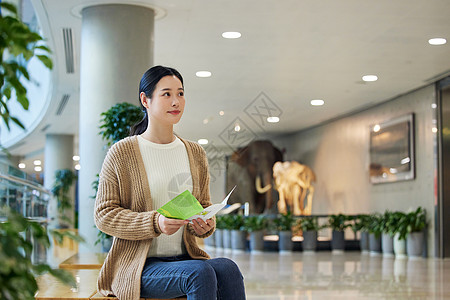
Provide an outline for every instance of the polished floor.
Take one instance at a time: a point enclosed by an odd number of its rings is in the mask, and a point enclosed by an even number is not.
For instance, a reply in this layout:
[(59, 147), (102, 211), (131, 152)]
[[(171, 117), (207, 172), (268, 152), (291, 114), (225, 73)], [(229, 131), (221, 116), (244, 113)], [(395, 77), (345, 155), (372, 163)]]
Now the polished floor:
[(277, 252), (266, 252), (258, 254), (251, 254), (247, 252), (238, 253), (207, 248), (208, 253), (214, 257), (227, 257), (233, 260), (238, 264), (245, 279), (247, 299), (270, 300), (278, 299), (283, 300), (308, 299), (450, 299), (450, 260), (446, 259), (420, 258), (413, 259), (376, 256), (355, 251), (336, 254), (326, 251), (321, 251), (310, 254), (295, 252), (281, 255)]

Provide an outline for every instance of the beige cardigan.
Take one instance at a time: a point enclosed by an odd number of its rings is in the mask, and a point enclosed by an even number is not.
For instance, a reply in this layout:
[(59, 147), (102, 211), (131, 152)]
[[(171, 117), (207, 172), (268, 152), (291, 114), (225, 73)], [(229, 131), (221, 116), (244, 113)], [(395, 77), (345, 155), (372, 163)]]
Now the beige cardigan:
[[(114, 237), (113, 243), (100, 272), (97, 284), (98, 291), (104, 296), (114, 295), (123, 300), (138, 300), (140, 296), (140, 281), (143, 268), (152, 239), (161, 235), (158, 224), (159, 213), (153, 210), (147, 177), (138, 143), (137, 136), (133, 136), (124, 139), (113, 145), (108, 152), (102, 166), (95, 205), (94, 220), (98, 229)], [(193, 185), (193, 194), (205, 208), (211, 205), (209, 190), (209, 176), (207, 160), (205, 152), (201, 146), (195, 143), (181, 139), (186, 147), (190, 165)], [(195, 237), (196, 235), (190, 224), (184, 227), (183, 240), (187, 251), (192, 258), (199, 259), (209, 259), (209, 255), (198, 247)], [(214, 229), (199, 237), (204, 238), (210, 236)]]

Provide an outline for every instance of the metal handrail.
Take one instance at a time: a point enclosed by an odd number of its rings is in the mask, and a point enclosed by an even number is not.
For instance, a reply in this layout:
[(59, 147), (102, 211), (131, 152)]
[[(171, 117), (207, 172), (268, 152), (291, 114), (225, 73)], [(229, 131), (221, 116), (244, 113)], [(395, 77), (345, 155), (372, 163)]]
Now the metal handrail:
[(39, 191), (47, 194), (52, 195), (51, 191), (40, 185), (18, 177), (10, 175), (5, 175), (0, 173), (0, 178), (8, 180), (19, 184), (24, 185)]

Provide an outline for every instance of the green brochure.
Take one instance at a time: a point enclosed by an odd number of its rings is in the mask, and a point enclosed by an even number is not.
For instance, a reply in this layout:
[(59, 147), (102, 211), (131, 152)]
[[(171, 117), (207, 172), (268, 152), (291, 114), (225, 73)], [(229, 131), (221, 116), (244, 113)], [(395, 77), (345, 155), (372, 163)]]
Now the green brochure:
[(203, 211), (203, 207), (198, 201), (191, 193), (189, 190), (186, 190), (158, 209), (156, 210), (164, 216), (169, 218), (180, 219), (184, 220)]

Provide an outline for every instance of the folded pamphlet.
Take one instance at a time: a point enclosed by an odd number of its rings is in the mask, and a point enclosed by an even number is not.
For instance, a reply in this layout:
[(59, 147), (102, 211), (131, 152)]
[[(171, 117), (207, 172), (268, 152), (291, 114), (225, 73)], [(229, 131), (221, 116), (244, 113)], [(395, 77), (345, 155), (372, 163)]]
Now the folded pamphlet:
[(236, 187), (236, 185), (224, 199), (221, 203), (212, 205), (206, 208), (203, 208), (196, 198), (193, 196), (189, 190), (187, 190), (178, 195), (170, 201), (157, 210), (161, 214), (166, 217), (171, 218), (186, 220), (191, 220), (195, 219), (200, 218), (205, 221), (213, 216), (218, 213), (221, 209), (225, 207), (230, 196)]

